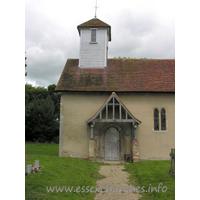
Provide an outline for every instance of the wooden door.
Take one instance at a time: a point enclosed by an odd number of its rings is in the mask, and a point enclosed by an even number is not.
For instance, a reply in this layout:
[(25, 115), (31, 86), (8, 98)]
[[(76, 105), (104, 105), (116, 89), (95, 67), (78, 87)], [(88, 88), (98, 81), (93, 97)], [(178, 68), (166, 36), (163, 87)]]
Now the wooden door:
[(105, 135), (105, 160), (119, 160), (119, 133), (117, 129), (113, 127), (112, 127), (108, 129), (107, 128)]

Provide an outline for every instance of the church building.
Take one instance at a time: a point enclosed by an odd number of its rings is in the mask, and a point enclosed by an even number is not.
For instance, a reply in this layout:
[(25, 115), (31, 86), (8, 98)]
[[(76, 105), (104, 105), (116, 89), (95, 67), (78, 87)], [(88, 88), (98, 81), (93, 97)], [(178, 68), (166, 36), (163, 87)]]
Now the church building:
[(95, 161), (131, 161), (136, 162), (140, 160), (170, 159), (169, 155), (171, 148), (175, 148), (175, 59), (128, 59), (108, 58), (108, 43), (111, 42), (111, 26), (97, 18), (93, 18), (77, 27), (80, 38), (80, 51), (79, 59), (68, 59), (59, 80), (55, 91), (61, 93), (60, 111), (59, 156), (83, 158)]

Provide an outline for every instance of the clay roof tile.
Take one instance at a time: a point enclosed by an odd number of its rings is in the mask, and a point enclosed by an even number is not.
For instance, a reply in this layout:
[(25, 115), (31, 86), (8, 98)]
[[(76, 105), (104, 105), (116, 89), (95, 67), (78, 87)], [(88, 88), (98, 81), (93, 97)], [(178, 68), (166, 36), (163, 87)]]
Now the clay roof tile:
[(106, 68), (82, 68), (78, 67), (79, 59), (69, 59), (66, 64), (56, 88), (55, 91), (89, 91), (94, 92), (99, 91), (114, 92), (175, 92), (175, 59), (158, 60), (160, 59), (108, 59), (107, 66)]

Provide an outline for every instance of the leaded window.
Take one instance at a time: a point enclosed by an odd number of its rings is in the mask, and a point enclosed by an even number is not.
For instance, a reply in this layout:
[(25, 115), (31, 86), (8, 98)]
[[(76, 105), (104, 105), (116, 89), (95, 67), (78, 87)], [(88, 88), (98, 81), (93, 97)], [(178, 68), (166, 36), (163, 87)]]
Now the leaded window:
[(164, 108), (162, 108), (161, 113), (161, 130), (166, 130), (166, 112)]
[(157, 108), (154, 110), (154, 129), (155, 131), (159, 130), (159, 112)]

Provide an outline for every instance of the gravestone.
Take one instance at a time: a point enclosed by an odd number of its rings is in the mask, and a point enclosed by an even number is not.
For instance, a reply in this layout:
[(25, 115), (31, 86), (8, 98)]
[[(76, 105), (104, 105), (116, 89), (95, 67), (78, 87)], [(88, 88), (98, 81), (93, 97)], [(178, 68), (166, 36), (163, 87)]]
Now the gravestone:
[(39, 160), (35, 160), (33, 166), (34, 168), (38, 168), (39, 166)]
[(26, 169), (26, 173), (29, 174), (32, 172), (32, 165), (27, 165)]
[(171, 160), (171, 167), (169, 171), (169, 174), (173, 175), (171, 174), (175, 175), (175, 149), (171, 149), (171, 154), (170, 152)]

